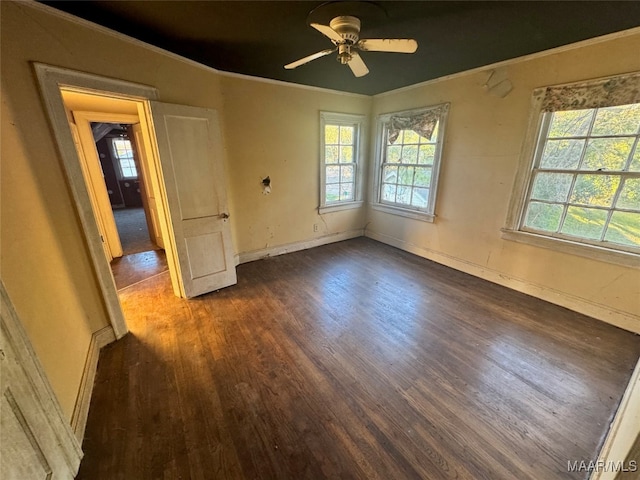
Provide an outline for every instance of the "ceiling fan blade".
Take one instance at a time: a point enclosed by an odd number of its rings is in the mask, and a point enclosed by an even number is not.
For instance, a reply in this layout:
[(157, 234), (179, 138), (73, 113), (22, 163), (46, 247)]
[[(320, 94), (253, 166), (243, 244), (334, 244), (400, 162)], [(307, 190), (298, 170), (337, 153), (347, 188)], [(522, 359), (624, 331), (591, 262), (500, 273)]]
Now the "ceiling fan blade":
[(335, 47), (334, 49), (327, 49), (305, 57), (301, 59), (294, 62), (288, 64), (283, 67), (286, 69), (294, 69), (297, 67), (307, 63), (311, 61), (322, 57), (330, 54), (336, 51)]
[(329, 38), (333, 41), (338, 43), (342, 43), (344, 41), (343, 37), (329, 26), (315, 23), (311, 23), (311, 26)]
[(356, 45), (356, 47), (363, 51), (377, 51), (384, 52), (407, 53), (414, 53), (417, 49), (418, 46), (416, 41), (412, 39), (361, 39)]
[(348, 63), (348, 65), (356, 77), (360, 77), (364, 76), (370, 72), (364, 62), (358, 53), (352, 50), (351, 55), (351, 59)]

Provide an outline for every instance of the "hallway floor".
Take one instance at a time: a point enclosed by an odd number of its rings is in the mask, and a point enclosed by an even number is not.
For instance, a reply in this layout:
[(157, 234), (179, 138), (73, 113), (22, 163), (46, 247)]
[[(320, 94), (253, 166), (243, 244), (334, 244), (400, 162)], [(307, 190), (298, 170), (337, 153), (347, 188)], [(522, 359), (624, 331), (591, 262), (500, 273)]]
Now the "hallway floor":
[(149, 251), (128, 255), (118, 258), (112, 259), (111, 268), (115, 281), (117, 290), (120, 290), (160, 273), (168, 270), (166, 255), (164, 250), (153, 250)]
[(153, 250), (159, 248), (150, 240), (144, 210), (142, 207), (130, 208), (114, 209), (113, 212), (124, 256)]

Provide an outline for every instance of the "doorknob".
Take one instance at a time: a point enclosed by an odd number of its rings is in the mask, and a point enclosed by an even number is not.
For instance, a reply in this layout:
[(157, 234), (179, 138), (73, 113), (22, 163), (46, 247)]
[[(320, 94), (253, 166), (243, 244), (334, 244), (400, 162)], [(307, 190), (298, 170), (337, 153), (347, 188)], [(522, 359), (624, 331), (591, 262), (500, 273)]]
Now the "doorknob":
[(229, 218), (229, 214), (227, 213), (223, 213), (219, 214), (219, 217), (223, 219), (227, 219)]

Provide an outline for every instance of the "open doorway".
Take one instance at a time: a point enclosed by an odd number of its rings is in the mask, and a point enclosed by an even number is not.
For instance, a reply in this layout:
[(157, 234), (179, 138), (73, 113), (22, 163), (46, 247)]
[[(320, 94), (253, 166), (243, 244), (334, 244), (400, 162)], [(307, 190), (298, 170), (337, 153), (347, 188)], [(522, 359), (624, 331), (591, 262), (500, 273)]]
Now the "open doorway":
[(104, 122), (90, 122), (96, 150), (122, 251), (122, 256), (114, 256), (110, 263), (116, 286), (119, 290), (167, 270), (167, 261), (163, 246), (157, 235), (149, 199), (150, 188), (144, 177), (141, 155), (143, 148), (137, 145), (135, 134), (135, 124)]

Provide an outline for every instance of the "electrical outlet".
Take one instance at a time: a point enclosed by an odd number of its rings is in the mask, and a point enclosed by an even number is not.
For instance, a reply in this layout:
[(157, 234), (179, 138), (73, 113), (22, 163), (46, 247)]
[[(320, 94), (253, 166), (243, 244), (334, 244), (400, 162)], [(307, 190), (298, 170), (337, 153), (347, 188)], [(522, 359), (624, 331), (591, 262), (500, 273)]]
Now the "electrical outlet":
[(319, 229), (318, 224), (314, 224), (313, 226), (313, 230), (314, 232), (318, 232)]

